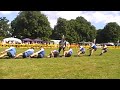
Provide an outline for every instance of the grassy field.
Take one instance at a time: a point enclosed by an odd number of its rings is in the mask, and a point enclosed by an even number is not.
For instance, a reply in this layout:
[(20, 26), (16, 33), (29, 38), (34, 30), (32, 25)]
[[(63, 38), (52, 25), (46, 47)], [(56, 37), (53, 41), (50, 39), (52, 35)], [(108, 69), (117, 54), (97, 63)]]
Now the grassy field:
[[(99, 49), (95, 52), (94, 52), (92, 56), (88, 56), (88, 49), (85, 55), (81, 55), (81, 57), (75, 57), (77, 49), (73, 49), (74, 53), (73, 52), (73, 56), (69, 57), (50, 58), (34, 59), (36, 58), (28, 59), (0, 59), (0, 79), (120, 79), (120, 49), (109, 49), (107, 53), (106, 52), (103, 56), (99, 56), (101, 49)], [(17, 48), (17, 53), (19, 53), (27, 49), (23, 49)], [(50, 50), (54, 50), (52, 49), (45, 49), (47, 55), (49, 54)], [(0, 48), (0, 51), (4, 50), (6, 48)], [(39, 49), (35, 49), (36, 52)], [(62, 52), (61, 53), (62, 55)]]

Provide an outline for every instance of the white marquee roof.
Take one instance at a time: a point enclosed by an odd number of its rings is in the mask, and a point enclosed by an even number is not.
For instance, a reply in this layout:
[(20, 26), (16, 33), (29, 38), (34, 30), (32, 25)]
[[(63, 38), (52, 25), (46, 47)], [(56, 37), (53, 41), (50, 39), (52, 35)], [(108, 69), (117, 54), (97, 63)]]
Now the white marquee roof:
[(3, 39), (3, 42), (9, 42), (7, 41), (11, 42), (22, 43), (22, 41), (20, 39), (11, 37), (9, 38), (7, 38)]

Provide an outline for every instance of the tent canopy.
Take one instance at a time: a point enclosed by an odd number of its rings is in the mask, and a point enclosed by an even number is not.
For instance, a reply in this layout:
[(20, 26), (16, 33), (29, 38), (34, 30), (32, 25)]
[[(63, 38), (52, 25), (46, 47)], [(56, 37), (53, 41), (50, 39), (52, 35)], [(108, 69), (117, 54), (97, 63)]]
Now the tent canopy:
[(40, 42), (44, 40), (38, 39), (34, 39), (35, 42)]
[[(50, 40), (50, 42), (54, 42), (54, 44), (60, 44), (58, 43), (62, 40)], [(66, 40), (66, 44), (69, 44), (68, 40), (67, 42)]]
[(9, 38), (7, 38), (3, 39), (3, 42), (7, 43), (5, 42), (16, 43), (22, 43), (22, 41), (20, 39), (11, 37)]
[(22, 40), (25, 41), (29, 41), (27, 42), (32, 41), (33, 41), (33, 40), (29, 38), (25, 38), (25, 39)]

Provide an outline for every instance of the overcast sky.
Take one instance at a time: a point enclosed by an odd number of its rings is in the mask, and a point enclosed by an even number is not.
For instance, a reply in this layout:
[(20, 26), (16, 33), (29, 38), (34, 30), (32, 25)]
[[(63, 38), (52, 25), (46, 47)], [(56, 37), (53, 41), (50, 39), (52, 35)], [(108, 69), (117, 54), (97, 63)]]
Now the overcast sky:
[[(57, 18), (61, 17), (67, 19), (67, 20), (74, 19), (79, 16), (80, 16), (84, 17), (87, 21), (92, 22), (90, 23), (96, 27), (96, 29), (103, 29), (106, 24), (106, 23), (111, 22), (117, 22), (120, 26), (120, 11), (40, 11), (47, 16), (51, 26), (53, 28), (54, 26), (57, 22)], [(19, 11), (0, 11), (0, 17), (6, 17), (10, 22), (18, 15)]]

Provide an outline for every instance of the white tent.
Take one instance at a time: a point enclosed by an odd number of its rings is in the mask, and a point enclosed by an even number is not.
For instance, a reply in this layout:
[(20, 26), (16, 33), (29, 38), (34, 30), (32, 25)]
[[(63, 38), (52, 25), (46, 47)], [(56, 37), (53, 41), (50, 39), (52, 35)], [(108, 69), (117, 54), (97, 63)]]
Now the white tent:
[[(62, 40), (52, 40), (50, 41), (55, 43), (53, 44), (60, 44), (58, 43)], [(69, 44), (68, 40), (67, 42), (66, 40), (66, 44)]]
[(22, 43), (22, 41), (20, 39), (11, 37), (9, 38), (7, 38), (3, 39), (3, 42), (6, 43), (6, 42), (13, 43)]

